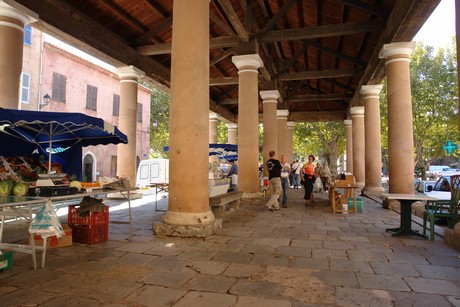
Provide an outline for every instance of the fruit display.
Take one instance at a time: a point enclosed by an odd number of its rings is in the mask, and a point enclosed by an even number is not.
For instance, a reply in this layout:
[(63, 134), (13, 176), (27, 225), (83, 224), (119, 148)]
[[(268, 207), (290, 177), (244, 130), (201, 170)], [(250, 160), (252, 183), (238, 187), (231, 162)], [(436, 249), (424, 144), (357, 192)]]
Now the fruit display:
[[(46, 166), (39, 157), (4, 157), (0, 156), (0, 178), (5, 180), (10, 179), (17, 181), (21, 181), (31, 183), (36, 181), (41, 175), (49, 173)], [(52, 165), (53, 169), (60, 170), (60, 166), (53, 162)]]

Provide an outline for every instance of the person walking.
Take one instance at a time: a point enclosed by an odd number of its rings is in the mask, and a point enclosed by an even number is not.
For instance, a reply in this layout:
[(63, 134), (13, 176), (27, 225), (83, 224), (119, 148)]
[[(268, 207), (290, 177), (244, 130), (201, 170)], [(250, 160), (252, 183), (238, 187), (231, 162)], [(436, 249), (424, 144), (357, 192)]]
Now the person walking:
[(266, 208), (272, 211), (281, 209), (280, 208), (278, 199), (281, 193), (282, 188), (281, 183), (281, 177), (280, 179), (282, 167), (280, 161), (274, 158), (275, 154), (275, 151), (269, 151), (269, 159), (266, 163), (267, 168), (269, 176), (269, 187), (271, 194), (270, 198), (266, 204)]
[(292, 170), (293, 186), (295, 189), (301, 187), (300, 178), (300, 170), (302, 166), (299, 162), (298, 160), (295, 160), (292, 166)]
[(231, 186), (233, 191), (238, 191), (238, 167), (234, 160), (229, 160), (229, 162), (231, 165), (231, 167), (228, 174), (227, 175), (228, 178), (231, 178)]
[(291, 165), (287, 162), (286, 155), (281, 155), (281, 159), (280, 162), (282, 167), (281, 172), (281, 181), (283, 196), (282, 202), (282, 206), (283, 208), (287, 208), (287, 201), (288, 195), (287, 197), (287, 192), (289, 188), (289, 179), (291, 172)]
[(314, 171), (315, 167), (313, 163), (315, 159), (314, 155), (309, 155), (308, 158), (308, 162), (303, 165), (301, 169), (301, 173), (302, 175), (301, 180), (303, 183), (305, 191), (304, 198), (306, 201), (306, 207), (313, 207), (313, 198), (312, 200), (313, 192), (313, 188), (315, 180), (317, 176)]
[(330, 170), (328, 166), (327, 162), (324, 162), (319, 174), (320, 176), (324, 192), (327, 192), (329, 187), (329, 180), (331, 176)]

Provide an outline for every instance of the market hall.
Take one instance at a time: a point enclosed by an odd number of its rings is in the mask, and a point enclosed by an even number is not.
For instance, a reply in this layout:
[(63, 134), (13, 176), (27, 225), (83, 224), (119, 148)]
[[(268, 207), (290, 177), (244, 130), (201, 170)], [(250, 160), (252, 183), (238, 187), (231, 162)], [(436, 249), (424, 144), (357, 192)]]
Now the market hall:
[[(208, 204), (208, 162), (207, 151), (210, 110), (238, 126), (238, 137), (240, 177), (238, 188), (242, 193), (241, 201), (256, 202), (260, 200), (258, 170), (258, 126), (262, 109), (264, 129), (264, 159), (268, 156), (267, 145), (292, 158), (292, 147), (282, 143), (282, 137), (295, 121), (344, 121), (347, 130), (352, 129), (347, 140), (348, 171), (354, 174), (358, 186), (369, 193), (381, 191), (380, 164), (367, 161), (380, 161), (378, 94), (380, 90), (378, 84), (386, 74), (388, 83), (390, 186), (391, 193), (408, 193), (413, 176), (411, 109), (408, 58), (414, 46), (412, 38), (439, 1), (388, 1), (374, 8), (361, 4), (324, 3), (318, 10), (318, 17), (339, 9), (350, 13), (348, 19), (326, 20), (312, 28), (279, 22), (294, 12), (310, 5), (309, 0), (296, 4), (292, 0), (279, 7), (267, 7), (262, 3), (249, 6), (227, 1), (183, 1), (148, 3), (132, 1), (117, 9), (93, 2), (77, 3), (72, 1), (38, 3), (34, 1), (2, 1), (2, 64), (10, 73), (0, 84), (3, 108), (17, 108), (22, 55), (22, 26), (31, 23), (119, 67), (121, 94), (119, 129), (128, 136), (129, 144), (118, 146), (117, 174), (126, 176), (132, 181), (135, 176), (135, 145), (136, 84), (141, 77), (171, 88), (169, 205), (162, 224), (154, 226), (158, 233), (178, 233), (177, 229), (195, 228), (205, 236), (212, 232), (214, 220)], [(136, 3), (157, 13), (150, 22), (162, 25), (157, 29), (146, 31), (140, 16), (135, 15)], [(107, 9), (123, 22), (126, 31), (121, 31), (100, 16)], [(313, 62), (311, 48), (324, 54), (321, 62)], [(342, 49), (334, 51), (328, 47), (343, 40)], [(357, 39), (363, 43), (358, 51), (349, 46)], [(312, 104), (328, 97), (318, 112)], [(296, 61), (303, 61), (310, 71), (302, 71)], [(341, 65), (335, 66), (336, 60), (326, 61), (332, 52)], [(189, 161), (194, 161), (192, 169), (183, 177), (184, 170), (191, 169)], [(359, 61), (352, 61), (353, 54), (360, 54)], [(137, 34), (137, 39), (131, 39), (142, 28), (144, 36)], [(364, 109), (371, 120), (364, 121)], [(313, 41), (320, 36), (324, 45)], [(313, 21), (304, 16), (306, 24)], [(133, 16), (122, 14), (123, 9)], [(126, 36), (123, 40), (114, 34)], [(223, 21), (218, 16), (229, 18)]]
[[(128, 136), (129, 144), (119, 145), (117, 170), (119, 175), (135, 178), (135, 135), (134, 131), (137, 83), (140, 78), (146, 78), (170, 88), (171, 99), (169, 204), (161, 223), (153, 225), (157, 234), (173, 234), (187, 237), (191, 232), (207, 238), (215, 231), (213, 215), (209, 208), (208, 185), (209, 110), (238, 125), (239, 175), (238, 190), (242, 192), (241, 203), (255, 204), (261, 201), (258, 173), (258, 126), (262, 110), (264, 129), (264, 157), (268, 156), (268, 145), (292, 158), (292, 144), (281, 144), (281, 133), (289, 135), (293, 121), (343, 121), (347, 131), (347, 171), (354, 174), (357, 185), (370, 195), (381, 190), (380, 163), (368, 163), (373, 158), (380, 162), (380, 143), (375, 141), (379, 132), (378, 85), (386, 73), (388, 88), (389, 125), (390, 177), (390, 192), (410, 194), (413, 177), (411, 110), (408, 58), (414, 46), (410, 41), (439, 1), (385, 1), (380, 8), (373, 8), (358, 2), (350, 4), (324, 2), (324, 24), (315, 24), (315, 28), (302, 27), (282, 28), (281, 19), (295, 3), (289, 0), (281, 7), (268, 9), (262, 2), (253, 13), (243, 2), (229, 1), (151, 1), (143, 3), (165, 22), (153, 22), (158, 29), (150, 29), (138, 19), (126, 15), (121, 8), (115, 9), (113, 5), (106, 6), (117, 16), (125, 21), (121, 25), (143, 31), (143, 36), (125, 40), (114, 34), (133, 36), (136, 31), (111, 31), (109, 22), (104, 28), (94, 20), (101, 18), (96, 9), (103, 10), (104, 5), (94, 0), (79, 4), (73, 1), (1, 1), (0, 65), (6, 72), (0, 81), (0, 99), (4, 108), (16, 109), (20, 84), (23, 25), (31, 23), (88, 51), (119, 67), (121, 94), (119, 129)], [(346, 12), (350, 21), (336, 27), (326, 19), (338, 8)], [(343, 67), (319, 65), (307, 49), (315, 49), (324, 62), (346, 62)], [(325, 98), (330, 100), (318, 111), (307, 107)], [(360, 45), (346, 39), (359, 32)], [(347, 50), (349, 44), (363, 46), (361, 50)], [(303, 52), (308, 57), (302, 65), (298, 65)], [(125, 10), (129, 11), (129, 5), (140, 2), (127, 0)], [(330, 49), (335, 44), (345, 46), (343, 50)], [(331, 53), (340, 60), (325, 61)], [(335, 80), (308, 81), (308, 86), (303, 85), (304, 80), (317, 80), (322, 78)], [(342, 43), (328, 40), (339, 35)], [(303, 1), (296, 5), (308, 7), (309, 1)], [(357, 22), (375, 17), (376, 22)], [(313, 40), (320, 37), (324, 45)], [(359, 67), (358, 71), (344, 68)]]

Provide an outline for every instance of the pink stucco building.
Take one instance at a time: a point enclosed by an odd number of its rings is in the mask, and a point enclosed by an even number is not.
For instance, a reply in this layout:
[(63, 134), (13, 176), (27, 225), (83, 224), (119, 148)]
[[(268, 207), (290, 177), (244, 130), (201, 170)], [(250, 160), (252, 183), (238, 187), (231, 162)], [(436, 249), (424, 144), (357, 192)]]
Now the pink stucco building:
[[(120, 78), (108, 68), (104, 68), (59, 47), (48, 41), (43, 33), (31, 27), (31, 32), (26, 31), (23, 61), (22, 86), (20, 109), (65, 112), (78, 112), (101, 118), (117, 126), (118, 122), (120, 95)], [(117, 145), (84, 146), (82, 154), (83, 159), (82, 163), (83, 175), (86, 179), (94, 181), (100, 176), (116, 176)], [(149, 151), (150, 115), (150, 104), (151, 90), (139, 84), (138, 89), (138, 106), (136, 152), (137, 160), (131, 163), (137, 163), (141, 160), (148, 158)], [(47, 93), (51, 98), (50, 103), (45, 105), (43, 98)]]

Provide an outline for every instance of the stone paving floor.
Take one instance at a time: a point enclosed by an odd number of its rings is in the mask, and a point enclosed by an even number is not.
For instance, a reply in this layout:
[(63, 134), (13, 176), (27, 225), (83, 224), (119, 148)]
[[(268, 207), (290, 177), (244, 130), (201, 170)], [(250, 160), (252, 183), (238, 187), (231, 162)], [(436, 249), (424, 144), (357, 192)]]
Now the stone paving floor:
[[(152, 223), (161, 221), (162, 212), (156, 212), (152, 195), (133, 202), (134, 237), (129, 236), (129, 225), (118, 222), (128, 220), (126, 204), (119, 201), (110, 201), (109, 241), (93, 245), (78, 244), (51, 250), (47, 253), (46, 267), (33, 270), (30, 254), (13, 253), (13, 269), (0, 272), (0, 306), (201, 306), (378, 306), (460, 306), (460, 252), (445, 246), (439, 236), (433, 241), (412, 237), (392, 237), (384, 228), (399, 226), (399, 213), (383, 208), (378, 202), (365, 198), (363, 213), (333, 214), (327, 200), (327, 194), (316, 193), (316, 207), (305, 209), (303, 203), (303, 190), (290, 189), (288, 208), (271, 213), (261, 205), (242, 205), (239, 210), (226, 213), (222, 229), (207, 239), (159, 238), (152, 234)], [(11, 242), (23, 240), (28, 227), (24, 222), (7, 223), (4, 239)], [(160, 199), (158, 207), (163, 209), (167, 199)], [(413, 229), (420, 230), (420, 226), (413, 222)]]

